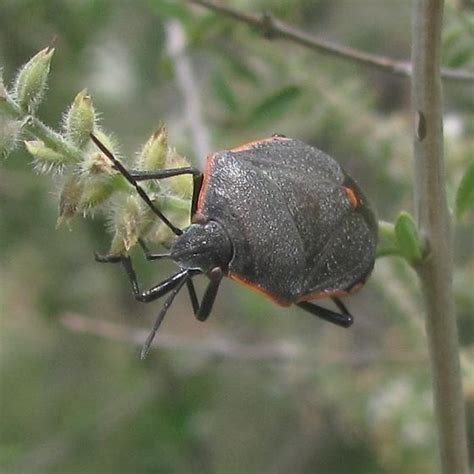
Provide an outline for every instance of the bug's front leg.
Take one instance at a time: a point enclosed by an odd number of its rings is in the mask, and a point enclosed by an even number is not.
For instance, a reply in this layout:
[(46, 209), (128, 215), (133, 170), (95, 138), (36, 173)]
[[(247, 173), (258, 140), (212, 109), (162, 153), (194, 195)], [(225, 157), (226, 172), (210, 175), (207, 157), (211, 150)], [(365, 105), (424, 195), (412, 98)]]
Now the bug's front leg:
[(131, 285), (132, 291), (135, 297), (138, 301), (147, 303), (153, 301), (170, 292), (180, 283), (182, 279), (188, 272), (187, 270), (183, 270), (173, 275), (151, 288), (143, 291), (141, 289), (130, 257), (122, 255), (116, 256), (95, 254), (96, 261), (103, 263), (122, 263), (128, 278)]

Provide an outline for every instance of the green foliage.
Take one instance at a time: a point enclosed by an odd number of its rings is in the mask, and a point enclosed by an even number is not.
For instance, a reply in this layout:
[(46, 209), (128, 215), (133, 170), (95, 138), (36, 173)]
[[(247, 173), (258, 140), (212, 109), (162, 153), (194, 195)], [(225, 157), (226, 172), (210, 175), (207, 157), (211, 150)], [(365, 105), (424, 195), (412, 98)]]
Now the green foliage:
[(251, 112), (249, 118), (249, 122), (254, 125), (258, 125), (262, 122), (267, 121), (274, 121), (282, 117), (283, 115), (288, 113), (288, 111), (296, 99), (301, 96), (302, 91), (299, 87), (295, 85), (285, 86), (279, 90), (270, 94), (262, 99)]
[(474, 15), (470, 10), (460, 11), (453, 7), (452, 15), (448, 16), (448, 24), (443, 33), (443, 50), (446, 66), (457, 68), (468, 66), (474, 64)]
[(402, 256), (411, 264), (415, 264), (421, 260), (424, 254), (423, 247), (417, 227), (411, 215), (407, 212), (403, 211), (398, 216), (395, 223), (395, 234), (397, 238), (398, 247)]
[(468, 165), (457, 190), (455, 203), (456, 209), (456, 215), (458, 219), (461, 219), (465, 213), (474, 208), (474, 159), (471, 159)]
[(229, 112), (237, 112), (239, 108), (239, 104), (238, 99), (231, 86), (229, 82), (221, 71), (217, 70), (214, 74), (212, 84), (217, 98), (219, 98), (227, 108)]
[(395, 232), (395, 228), (394, 224), (387, 222), (383, 221), (379, 221), (378, 226), (378, 237), (379, 239), (377, 249), (377, 256), (378, 258), (386, 256), (395, 255), (399, 255), (400, 252)]

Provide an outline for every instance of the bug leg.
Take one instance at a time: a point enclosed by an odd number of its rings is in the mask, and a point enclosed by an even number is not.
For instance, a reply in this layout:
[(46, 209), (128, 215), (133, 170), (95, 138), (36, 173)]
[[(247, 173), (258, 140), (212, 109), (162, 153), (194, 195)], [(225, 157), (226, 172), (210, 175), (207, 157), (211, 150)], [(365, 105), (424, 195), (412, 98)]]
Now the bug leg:
[[(192, 279), (188, 278), (186, 282), (194, 314), (196, 314), (199, 308), (199, 304), (195, 288)], [(165, 258), (169, 258), (171, 254), (167, 253), (159, 254), (151, 253), (148, 247), (142, 239), (139, 239), (139, 243), (147, 260), (155, 260)]]
[(201, 176), (202, 174), (198, 169), (191, 167), (183, 167), (181, 168), (173, 168), (158, 170), (149, 171), (135, 170), (129, 170), (129, 174), (137, 181), (151, 180), (168, 178), (185, 174), (191, 174), (197, 177)]
[(145, 291), (141, 291), (138, 282), (136, 274), (132, 265), (131, 258), (122, 256), (121, 261), (130, 282), (134, 296), (138, 301), (147, 303), (155, 300), (168, 293), (178, 286), (183, 278), (189, 275), (188, 270), (182, 270), (159, 283), (159, 284)]
[(141, 291), (138, 282), (137, 276), (133, 267), (131, 259), (122, 255), (103, 255), (95, 254), (96, 261), (103, 263), (121, 263), (124, 268), (131, 286), (135, 299), (144, 303), (148, 303), (157, 299), (169, 292), (174, 288), (179, 281), (179, 278), (183, 276), (187, 271), (183, 271), (179, 272), (146, 291)]
[(198, 203), (198, 199), (202, 186), (203, 181), (203, 177), (202, 173), (199, 175), (193, 175), (193, 190), (191, 208), (191, 218), (193, 217), (196, 212)]
[(143, 188), (139, 184), (135, 178), (115, 156), (92, 134), (90, 134), (91, 138), (95, 144), (105, 155), (105, 156), (111, 160), (116, 170), (120, 172), (125, 179), (134, 187), (141, 198), (148, 206), (175, 235), (182, 235), (182, 230), (172, 224), (154, 204)]
[(353, 322), (353, 318), (343, 303), (339, 299), (334, 297), (335, 298), (331, 298), (341, 312), (339, 313), (333, 311), (328, 309), (309, 302), (304, 301), (296, 304), (301, 308), (316, 316), (321, 318), (327, 321), (342, 327), (347, 327), (351, 326)]
[(98, 262), (105, 263), (122, 263), (132, 288), (132, 292), (137, 300), (143, 302), (147, 303), (155, 300), (166, 294), (175, 288), (179, 283), (181, 278), (187, 275), (191, 276), (191, 272), (187, 270), (183, 270), (171, 276), (148, 290), (141, 291), (136, 274), (129, 256), (119, 256), (107, 255), (103, 256), (96, 253), (95, 257)]
[(174, 299), (186, 281), (189, 281), (190, 277), (186, 272), (184, 275), (180, 274), (180, 277), (177, 281), (176, 285), (172, 289), (170, 294), (163, 305), (155, 321), (151, 331), (142, 349), (141, 354), (141, 360), (145, 359), (150, 349), (153, 340), (166, 314)]
[(336, 305), (343, 315), (346, 315), (350, 321), (350, 324), (352, 324), (353, 320), (353, 318), (346, 306), (343, 303), (339, 298), (335, 297), (331, 297), (332, 300)]
[(193, 178), (193, 189), (191, 209), (191, 216), (193, 216), (196, 211), (199, 193), (202, 185), (203, 175), (199, 170), (193, 167), (183, 167), (181, 168), (160, 170), (154, 171), (150, 171), (130, 170), (129, 172), (131, 177), (138, 181), (157, 179), (163, 179), (186, 174), (191, 174)]
[(186, 282), (190, 299), (194, 314), (198, 314), (197, 313), (199, 309), (199, 303), (194, 285), (190, 277)]
[(205, 321), (209, 316), (216, 298), (218, 292), (219, 286), (221, 282), (223, 277), (223, 273), (221, 268), (217, 267), (208, 272), (210, 280), (203, 297), (201, 303), (195, 311), (194, 310), (196, 318), (200, 321)]

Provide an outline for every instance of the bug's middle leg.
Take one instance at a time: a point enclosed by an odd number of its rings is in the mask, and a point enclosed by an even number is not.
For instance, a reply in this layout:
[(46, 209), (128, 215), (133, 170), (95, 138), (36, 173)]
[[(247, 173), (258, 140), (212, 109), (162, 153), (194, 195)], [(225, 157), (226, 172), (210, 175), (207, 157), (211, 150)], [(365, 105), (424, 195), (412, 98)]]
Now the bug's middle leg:
[(194, 311), (196, 318), (200, 321), (205, 321), (209, 316), (212, 310), (218, 291), (221, 282), (223, 277), (223, 273), (221, 268), (217, 267), (209, 272), (208, 276), (210, 280), (204, 294), (200, 304), (198, 308)]
[(193, 181), (193, 189), (191, 205), (191, 218), (195, 214), (197, 207), (199, 194), (202, 186), (203, 179), (203, 175), (200, 171), (193, 167), (185, 167), (181, 168), (175, 168), (152, 171), (130, 170), (130, 175), (137, 181), (154, 180), (158, 180), (187, 174), (192, 175)]
[(216, 267), (207, 274), (210, 280), (202, 298), (201, 302), (199, 302), (192, 279), (190, 278), (186, 281), (189, 294), (195, 317), (202, 322), (208, 318), (212, 310), (223, 275), (222, 268)]

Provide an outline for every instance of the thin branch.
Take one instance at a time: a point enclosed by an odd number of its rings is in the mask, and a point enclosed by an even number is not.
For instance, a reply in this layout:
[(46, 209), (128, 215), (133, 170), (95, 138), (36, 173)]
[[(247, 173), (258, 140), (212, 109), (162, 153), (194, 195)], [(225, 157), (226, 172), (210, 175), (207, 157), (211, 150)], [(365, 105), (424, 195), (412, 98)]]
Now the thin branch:
[(440, 73), (443, 0), (416, 0), (414, 8), (412, 58), (413, 63), (412, 94), (414, 114), (416, 118), (414, 143), (415, 167), (415, 210), (420, 231), (428, 243), (429, 254), (417, 267), (423, 292), (426, 311), (426, 327), (433, 377), (433, 385), (436, 415), (438, 426), (442, 470), (443, 474), (468, 474), (468, 459), (465, 416), (460, 368), (457, 327), (452, 288), (452, 246), (451, 225), (446, 196), (445, 169), (443, 156), (442, 105), (442, 93)]
[[(152, 342), (152, 347), (163, 349), (178, 349), (209, 356), (245, 360), (268, 360), (273, 361), (284, 360), (289, 361), (300, 357), (300, 352), (297, 347), (289, 343), (265, 345), (266, 344), (250, 345), (235, 342), (220, 336), (197, 340), (186, 337), (177, 336), (161, 333), (159, 337)], [(108, 339), (123, 342), (127, 342), (141, 347), (149, 332), (148, 330), (127, 327), (103, 320), (98, 320), (75, 314), (67, 313), (61, 318), (61, 322), (69, 329), (74, 331), (92, 334)]]
[(27, 131), (34, 137), (43, 141), (45, 145), (61, 153), (72, 162), (76, 162), (82, 160), (82, 152), (68, 143), (61, 135), (50, 128), (36, 117), (22, 111), (18, 105), (8, 95), (5, 90), (0, 90), (0, 112), (2, 112), (11, 119), (21, 121), (22, 125), (22, 129)]
[[(193, 338), (160, 333), (159, 337), (151, 344), (155, 349), (188, 351), (194, 354), (212, 358), (218, 358), (253, 362), (256, 361), (307, 364), (309, 371), (314, 369), (313, 359), (315, 355), (314, 350), (307, 350), (289, 341), (267, 344), (248, 344), (239, 342), (221, 335), (211, 336), (204, 338)], [(141, 347), (148, 334), (148, 330), (129, 327), (108, 321), (95, 319), (72, 313), (66, 313), (61, 318), (61, 323), (71, 331), (94, 335), (109, 340), (123, 342)], [(340, 354), (327, 360), (322, 361), (324, 364), (362, 366), (375, 363), (425, 363), (427, 354), (419, 353), (409, 353), (403, 352), (387, 356), (377, 351), (361, 351), (358, 353)]]
[[(290, 26), (274, 18), (268, 14), (259, 15), (249, 14), (224, 5), (219, 4), (211, 0), (187, 0), (190, 2), (252, 26), (258, 29), (269, 39), (285, 39), (320, 53), (334, 56), (366, 66), (397, 75), (408, 77), (411, 76), (411, 65), (409, 61), (398, 61), (384, 56), (369, 53), (353, 48), (336, 44), (309, 34)], [(459, 69), (443, 68), (441, 72), (443, 79), (461, 81), (474, 81), (474, 71)]]

